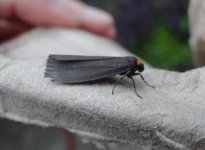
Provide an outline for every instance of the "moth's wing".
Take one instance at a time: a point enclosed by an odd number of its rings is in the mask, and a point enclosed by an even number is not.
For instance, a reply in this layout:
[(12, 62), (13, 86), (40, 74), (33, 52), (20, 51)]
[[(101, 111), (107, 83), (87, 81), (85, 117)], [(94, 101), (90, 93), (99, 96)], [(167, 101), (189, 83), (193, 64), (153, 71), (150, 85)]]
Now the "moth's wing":
[[(50, 77), (52, 80), (57, 81), (61, 83), (79, 83), (92, 81), (100, 79), (107, 78), (113, 76), (114, 76), (123, 72), (127, 72), (127, 68), (116, 68), (118, 69), (103, 70), (96, 70), (99, 72), (91, 72), (88, 68), (88, 72), (87, 71), (85, 72), (81, 71), (77, 72), (77, 71), (70, 73), (65, 72), (61, 73), (54, 72), (50, 73), (49, 74), (47, 77)], [(89, 72), (89, 74), (87, 73)], [(80, 76), (79, 74), (80, 72)]]
[(77, 83), (91, 81), (95, 80), (109, 77), (129, 71), (132, 64), (125, 57), (119, 58), (113, 57), (116, 59), (109, 59), (101, 60), (103, 59), (97, 60), (91, 60), (71, 61), (64, 61), (66, 60), (61, 61), (51, 58), (49, 58), (47, 62), (47, 66), (45, 74), (46, 77), (49, 77), (53, 79), (62, 83)]
[(52, 54), (54, 55), (49, 55), (49, 59), (53, 59), (57, 61), (84, 61), (88, 60), (89, 61), (95, 60), (99, 60), (114, 59), (121, 58), (123, 57), (118, 57), (102, 56), (90, 56), (74, 55), (56, 55)]

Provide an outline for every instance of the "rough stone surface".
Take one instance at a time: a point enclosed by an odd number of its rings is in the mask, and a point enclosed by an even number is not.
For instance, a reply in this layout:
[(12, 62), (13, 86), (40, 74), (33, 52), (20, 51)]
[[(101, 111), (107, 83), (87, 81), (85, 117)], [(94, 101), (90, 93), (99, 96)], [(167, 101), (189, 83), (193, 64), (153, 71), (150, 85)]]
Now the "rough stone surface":
[(192, 48), (195, 65), (200, 66), (204, 66), (205, 64), (205, 1), (203, 0), (190, 0), (189, 11), (190, 29), (190, 36), (191, 34), (190, 40), (190, 44)]
[(48, 54), (53, 53), (90, 55), (110, 55), (117, 56), (130, 54), (118, 45), (112, 42), (92, 34), (77, 30), (55, 29), (37, 29), (23, 36), (0, 47), (2, 54), (0, 61), (0, 116), (6, 118), (19, 121), (24, 123), (33, 124), (41, 126), (61, 127), (85, 137), (107, 141), (125, 142), (134, 144), (142, 149), (203, 149), (205, 146), (205, 100), (205, 68), (201, 68), (183, 73), (172, 72), (163, 70), (147, 68), (143, 74), (147, 82), (157, 87), (154, 89), (146, 86), (139, 77), (135, 77), (137, 88), (144, 100), (140, 99), (135, 95), (131, 81), (127, 79), (121, 82), (117, 88), (114, 97), (111, 93), (114, 84), (119, 77), (115, 77), (90, 83), (82, 84), (62, 85), (44, 78), (44, 74), (46, 58)]

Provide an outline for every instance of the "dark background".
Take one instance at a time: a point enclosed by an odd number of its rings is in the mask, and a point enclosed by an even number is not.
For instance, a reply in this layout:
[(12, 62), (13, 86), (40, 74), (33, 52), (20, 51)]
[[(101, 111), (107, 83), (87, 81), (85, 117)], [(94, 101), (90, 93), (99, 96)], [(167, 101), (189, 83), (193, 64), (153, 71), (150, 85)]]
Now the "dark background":
[(82, 0), (87, 4), (103, 9), (109, 12), (114, 16), (118, 35), (116, 40), (122, 45), (135, 54), (139, 56), (155, 67), (173, 70), (183, 71), (191, 68), (191, 51), (188, 44), (189, 33), (187, 12), (188, 6), (188, 0), (130, 0), (126, 1), (122, 0), (106, 0), (102, 1), (90, 0)]

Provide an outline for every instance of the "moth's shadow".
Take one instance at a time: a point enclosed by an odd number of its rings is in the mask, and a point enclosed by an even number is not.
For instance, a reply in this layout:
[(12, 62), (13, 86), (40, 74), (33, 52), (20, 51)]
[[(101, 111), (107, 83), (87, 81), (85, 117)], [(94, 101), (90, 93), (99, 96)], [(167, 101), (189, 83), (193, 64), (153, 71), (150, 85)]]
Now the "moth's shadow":
[(129, 78), (125, 77), (124, 79), (119, 82), (118, 82), (122, 76), (114, 76), (116, 77), (112, 77), (101, 79), (96, 80), (92, 81), (83, 82), (77, 83), (63, 83), (53, 80), (51, 81), (57, 84), (64, 85), (97, 85), (95, 84), (102, 85), (111, 85), (113, 86), (117, 84), (118, 85), (122, 85), (126, 87), (129, 87), (131, 83)]
[(133, 82), (132, 83), (131, 79), (127, 78), (127, 77), (121, 80), (122, 76), (116, 76), (114, 77), (106, 78), (92, 81), (79, 83), (65, 84), (67, 83), (60, 84), (64, 86), (69, 85), (82, 85), (91, 86), (95, 84), (101, 86), (103, 85), (108, 86), (113, 86), (112, 91), (113, 96), (114, 94), (114, 92), (117, 87), (120, 86), (126, 89), (130, 88), (132, 85), (134, 88), (135, 92), (138, 97), (142, 99), (142, 97), (138, 94), (137, 90), (139, 86), (136, 86), (136, 84), (133, 78)]

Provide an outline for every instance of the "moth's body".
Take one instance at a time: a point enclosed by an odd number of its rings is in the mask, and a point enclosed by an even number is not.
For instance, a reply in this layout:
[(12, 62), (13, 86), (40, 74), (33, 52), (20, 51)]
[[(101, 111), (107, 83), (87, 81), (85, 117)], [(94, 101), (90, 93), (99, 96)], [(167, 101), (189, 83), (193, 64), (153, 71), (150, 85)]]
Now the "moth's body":
[(47, 61), (47, 69), (46, 67), (45, 77), (48, 77), (55, 81), (57, 81), (61, 83), (79, 83), (92, 81), (110, 77), (117, 75), (121, 75), (123, 76), (122, 80), (125, 76), (132, 79), (133, 80), (132, 76), (139, 75), (141, 76), (143, 80), (144, 80), (140, 73), (144, 70), (144, 66), (141, 62), (141, 61), (134, 57), (129, 56), (125, 57), (118, 57), (96, 56), (89, 56), (67, 55), (50, 55)]

